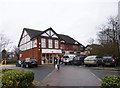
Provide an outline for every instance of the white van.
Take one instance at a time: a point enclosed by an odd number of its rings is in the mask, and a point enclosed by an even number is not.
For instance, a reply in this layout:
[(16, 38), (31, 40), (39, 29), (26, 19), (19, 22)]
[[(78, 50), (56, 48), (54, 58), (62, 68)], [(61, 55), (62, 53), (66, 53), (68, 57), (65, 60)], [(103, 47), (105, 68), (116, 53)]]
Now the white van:
[(77, 55), (72, 54), (68, 54), (63, 56), (63, 61), (65, 64), (66, 66), (69, 62), (69, 64), (72, 64), (73, 58)]

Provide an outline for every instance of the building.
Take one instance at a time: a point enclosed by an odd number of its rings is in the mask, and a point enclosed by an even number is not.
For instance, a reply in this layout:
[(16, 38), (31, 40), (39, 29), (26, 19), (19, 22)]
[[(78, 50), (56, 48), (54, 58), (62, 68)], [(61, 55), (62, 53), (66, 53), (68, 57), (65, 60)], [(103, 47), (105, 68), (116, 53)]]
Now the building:
[(43, 61), (45, 61), (45, 63), (52, 63), (54, 62), (54, 58), (59, 55), (63, 55), (67, 53), (70, 54), (68, 53), (76, 54), (80, 54), (80, 50), (82, 50), (79, 48), (84, 46), (77, 41), (70, 37), (66, 35), (61, 34), (57, 34), (52, 28), (49, 28), (44, 31), (40, 31), (32, 29), (26, 28), (24, 28), (20, 38), (18, 46), (20, 50), (20, 58), (21, 60), (27, 58), (33, 57), (37, 59), (39, 63), (39, 64), (43, 64)]

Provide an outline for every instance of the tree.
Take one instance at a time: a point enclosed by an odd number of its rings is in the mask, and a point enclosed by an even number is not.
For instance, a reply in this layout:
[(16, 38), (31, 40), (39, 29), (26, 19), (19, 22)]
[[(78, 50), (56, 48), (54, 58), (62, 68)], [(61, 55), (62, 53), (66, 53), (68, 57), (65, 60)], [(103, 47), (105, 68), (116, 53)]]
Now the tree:
[(0, 51), (1, 51), (7, 47), (11, 42), (12, 44), (11, 40), (7, 38), (4, 34), (0, 34)]
[(94, 39), (92, 38), (91, 37), (88, 41), (88, 42), (90, 45), (94, 43)]
[(117, 37), (118, 23), (118, 17), (110, 17), (108, 20), (108, 21), (106, 25), (101, 25), (103, 26), (99, 27), (100, 30), (98, 34), (98, 39), (99, 43), (103, 44), (101, 43), (105, 44), (103, 43), (116, 42), (117, 41)]
[(19, 51), (20, 52), (18, 47), (16, 46), (13, 47), (14, 55), (15, 60), (19, 60), (19, 53), (20, 55)]
[(116, 55), (117, 56), (119, 51), (118, 50), (118, 43), (117, 38), (118, 24), (118, 17), (110, 17), (108, 20), (107, 24), (105, 25), (101, 25), (103, 26), (99, 27), (100, 30), (98, 34), (98, 39), (99, 43), (104, 47), (102, 48), (104, 52), (104, 54)]

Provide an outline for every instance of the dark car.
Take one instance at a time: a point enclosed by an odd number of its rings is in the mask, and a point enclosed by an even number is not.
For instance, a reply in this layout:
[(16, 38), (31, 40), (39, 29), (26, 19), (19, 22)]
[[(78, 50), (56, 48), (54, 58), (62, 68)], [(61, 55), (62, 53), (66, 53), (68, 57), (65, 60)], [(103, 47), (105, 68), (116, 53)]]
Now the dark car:
[(73, 58), (73, 64), (75, 65), (79, 65), (84, 64), (84, 60), (85, 56), (83, 55), (81, 56), (77, 56)]
[(22, 61), (21, 60), (17, 60), (16, 63), (16, 67), (21, 67), (21, 63)]
[(117, 64), (117, 60), (116, 57), (112, 56), (103, 56), (102, 65), (103, 66), (115, 66), (116, 68)]
[(37, 67), (38, 65), (38, 63), (36, 59), (34, 58), (24, 58), (26, 59), (21, 62), (21, 67), (28, 67), (26, 68), (33, 67)]

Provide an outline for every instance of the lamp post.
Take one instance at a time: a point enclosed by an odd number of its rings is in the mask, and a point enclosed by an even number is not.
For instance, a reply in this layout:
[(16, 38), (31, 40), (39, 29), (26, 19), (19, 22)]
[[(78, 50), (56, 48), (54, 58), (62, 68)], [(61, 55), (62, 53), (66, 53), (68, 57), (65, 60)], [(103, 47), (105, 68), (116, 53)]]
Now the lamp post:
[(116, 40), (118, 48), (118, 56), (120, 52), (120, 33), (119, 26), (118, 22), (115, 22), (116, 28)]

